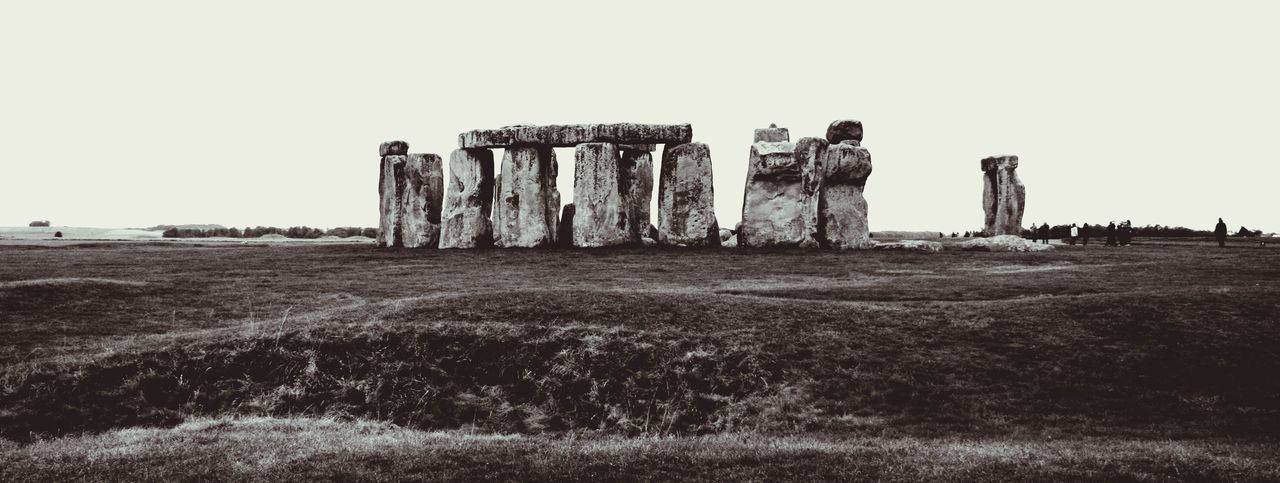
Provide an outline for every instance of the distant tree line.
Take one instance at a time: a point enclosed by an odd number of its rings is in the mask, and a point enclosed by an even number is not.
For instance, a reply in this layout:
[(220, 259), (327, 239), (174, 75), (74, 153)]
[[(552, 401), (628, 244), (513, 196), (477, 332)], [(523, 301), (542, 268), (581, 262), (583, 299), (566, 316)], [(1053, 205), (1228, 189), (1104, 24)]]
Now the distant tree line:
[(33, 221), (29, 223), (29, 227), (47, 227), (51, 226), (50, 221), (46, 220), (40, 221)]
[[(1134, 226), (1134, 236), (1145, 237), (1212, 237), (1214, 234), (1212, 230), (1200, 230), (1177, 226), (1158, 225)], [(1050, 238), (1068, 238), (1070, 234), (1070, 224), (1050, 226)], [(1106, 236), (1107, 223), (1097, 224), (1089, 223), (1089, 237)], [(1230, 236), (1254, 237), (1263, 235), (1262, 230), (1250, 230), (1242, 226)], [(1034, 235), (1030, 229), (1024, 229), (1021, 235), (1025, 237), (1030, 237)], [(1036, 230), (1041, 225), (1035, 225)], [(980, 235), (981, 231), (974, 232)], [(1083, 224), (1077, 227), (1083, 228)]]
[(304, 226), (296, 226), (287, 228), (269, 227), (258, 226), (241, 229), (233, 227), (229, 228), (211, 228), (207, 229), (189, 228), (182, 228), (171, 226), (163, 230), (163, 238), (199, 238), (218, 237), (241, 238), (255, 238), (265, 235), (281, 235), (289, 238), (306, 239), (313, 239), (325, 236), (347, 237), (354, 236), (363, 236), (376, 239), (377, 233), (377, 228), (345, 227), (330, 228), (326, 230)]

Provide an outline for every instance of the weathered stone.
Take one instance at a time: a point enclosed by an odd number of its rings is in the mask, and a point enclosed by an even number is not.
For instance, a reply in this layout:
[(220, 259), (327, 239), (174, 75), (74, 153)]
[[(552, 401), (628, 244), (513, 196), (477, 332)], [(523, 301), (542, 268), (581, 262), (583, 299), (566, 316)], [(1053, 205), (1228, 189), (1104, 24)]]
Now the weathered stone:
[(738, 233), (738, 243), (745, 247), (800, 246), (807, 238), (805, 215), (806, 191), (802, 181), (803, 171), (795, 155), (795, 146), (788, 142), (769, 143), (761, 142), (752, 144), (745, 189), (741, 227)]
[(856, 120), (838, 120), (831, 123), (828, 128), (826, 134), (826, 140), (832, 144), (838, 144), (846, 140), (853, 140), (861, 142), (863, 139), (863, 126), (861, 122)]
[(525, 145), (534, 145), (554, 147), (570, 147), (585, 143), (644, 144), (682, 143), (692, 140), (692, 128), (689, 124), (668, 125), (621, 123), (619, 124), (590, 124), (534, 126), (513, 126), (497, 129), (469, 131), (459, 134), (459, 144), (461, 148), (501, 147)]
[(494, 198), (494, 156), (492, 151), (487, 149), (458, 149), (450, 155), (448, 191), (444, 208), (439, 248), (473, 248), (489, 246), (492, 242), (492, 223), (490, 219)]
[(380, 217), (377, 244), (384, 247), (394, 247), (403, 246), (402, 218), (403, 213), (401, 196), (405, 189), (405, 173), (406, 155), (390, 155), (382, 157), (380, 165), (379, 186), (380, 203), (379, 207)]
[(936, 252), (942, 251), (943, 247), (942, 243), (933, 241), (915, 240), (901, 240), (896, 242), (871, 242), (870, 247), (876, 250), (897, 251)]
[(787, 128), (778, 128), (775, 124), (771, 124), (769, 128), (755, 129), (753, 142), (790, 142), (789, 132)]
[(824, 246), (840, 249), (854, 249), (869, 248), (871, 244), (867, 213), (867, 203), (864, 197), (865, 184), (872, 171), (871, 156), (866, 148), (848, 143), (840, 143), (828, 147), (823, 170), (818, 222)]
[(1017, 235), (1021, 233), (1021, 222), (1025, 206), (1025, 187), (1016, 174), (1018, 163), (1018, 156), (1004, 155), (985, 158), (981, 162), (981, 167), (984, 173), (983, 178), (984, 188), (983, 192), (984, 232), (990, 235)]
[(712, 165), (709, 149), (703, 142), (664, 146), (659, 185), (658, 242), (663, 245), (690, 246), (718, 246), (720, 241), (718, 224), (715, 215)]
[(572, 233), (574, 247), (602, 247), (622, 245), (637, 242), (636, 229), (632, 227), (627, 218), (632, 209), (630, 200), (631, 190), (630, 181), (626, 175), (628, 170), (624, 169), (617, 145), (610, 143), (582, 143), (575, 150), (574, 200), (575, 208)]
[(801, 139), (796, 143), (794, 153), (796, 163), (800, 168), (801, 176), (802, 210), (804, 225), (804, 236), (799, 246), (807, 248), (819, 247), (823, 238), (820, 220), (820, 205), (827, 154), (829, 144), (825, 139), (813, 137), (806, 137)]
[(506, 149), (503, 159), (496, 203), (494, 209), (498, 213), (495, 217), (495, 244), (507, 248), (523, 248), (553, 245), (556, 238), (557, 218), (560, 207), (560, 196), (556, 186), (556, 178), (558, 170), (554, 150), (545, 146), (519, 146)]
[(1043, 244), (1037, 243), (1031, 240), (1025, 239), (1018, 235), (1000, 235), (996, 236), (983, 238), (974, 238), (963, 242), (959, 245), (962, 250), (979, 251), (1006, 252), (1019, 252), (1042, 251), (1052, 250), (1054, 246), (1047, 244)]
[(639, 151), (652, 152), (656, 150), (656, 144), (618, 144), (619, 149), (623, 151)]
[(409, 147), (405, 141), (390, 141), (382, 143), (379, 149), (380, 157), (383, 157), (393, 155), (407, 155)]
[(574, 203), (568, 203), (563, 207), (558, 227), (557, 238), (557, 244), (561, 246), (572, 246), (573, 238), (573, 221), (576, 210)]
[(623, 181), (629, 189), (628, 197), (627, 230), (628, 235), (633, 241), (637, 241), (647, 233), (651, 217), (651, 205), (653, 194), (653, 158), (651, 152), (623, 148), (620, 153)]
[(725, 228), (719, 228), (719, 238), (722, 243), (728, 240), (734, 236), (733, 230)]
[(403, 210), (402, 225), (403, 238), (401, 243), (408, 248), (437, 248), (439, 244), (442, 201), (443, 197), (443, 162), (439, 155), (433, 154), (412, 153), (407, 156), (404, 170), (405, 176), (405, 188), (401, 198)]
[(492, 194), (491, 213), (492, 242), (495, 247), (504, 247), (503, 239), (501, 232), (504, 225), (501, 221), (501, 215), (503, 211), (501, 208), (502, 204), (501, 192), (502, 182), (501, 167), (499, 166), (499, 171), (495, 174)]

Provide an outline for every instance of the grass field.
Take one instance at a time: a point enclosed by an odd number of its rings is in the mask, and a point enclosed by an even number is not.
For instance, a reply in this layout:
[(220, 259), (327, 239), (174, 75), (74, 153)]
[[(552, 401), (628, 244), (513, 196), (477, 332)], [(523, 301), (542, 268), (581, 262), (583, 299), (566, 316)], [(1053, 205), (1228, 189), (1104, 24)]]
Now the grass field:
[(714, 250), (380, 250), (360, 245), (241, 246), (159, 243), (0, 247), (0, 479), (167, 479), (183, 475), (246, 479), (421, 478), (594, 480), (616, 478), (979, 480), (1091, 479), (1280, 480), (1280, 250), (1240, 241), (1223, 250), (1205, 241), (1139, 240), (1135, 247), (1063, 247), (1046, 253), (931, 253)]

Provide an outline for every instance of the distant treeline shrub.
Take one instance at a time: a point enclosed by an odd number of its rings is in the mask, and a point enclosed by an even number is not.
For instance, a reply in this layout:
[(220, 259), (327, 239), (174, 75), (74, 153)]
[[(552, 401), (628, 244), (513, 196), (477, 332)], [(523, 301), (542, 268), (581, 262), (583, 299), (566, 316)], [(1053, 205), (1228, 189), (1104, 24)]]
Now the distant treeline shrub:
[(47, 227), (51, 226), (50, 221), (46, 220), (41, 221), (33, 221), (29, 223), (29, 227)]
[(242, 238), (255, 238), (265, 235), (281, 235), (289, 238), (312, 239), (324, 236), (348, 237), (353, 236), (363, 236), (374, 238), (378, 235), (376, 228), (344, 227), (331, 228), (326, 230), (304, 226), (297, 226), (285, 228), (257, 226), (240, 229), (234, 227), (202, 229), (171, 227), (164, 230), (163, 237), (170, 238), (198, 238), (219, 237)]
[[(1178, 226), (1148, 225), (1133, 227), (1134, 236), (1147, 237), (1213, 237), (1212, 229), (1199, 230)], [(1050, 229), (1050, 238), (1065, 238), (1070, 237), (1070, 224), (1052, 225)], [(1106, 237), (1107, 223), (1097, 224), (1089, 223), (1089, 237)], [(1030, 230), (1024, 229), (1022, 233), (1024, 237), (1038, 236), (1038, 233), (1034, 233)], [(1083, 229), (1083, 223), (1077, 227)], [(1040, 225), (1035, 225), (1037, 230)], [(1085, 235), (1082, 230), (1081, 236)]]

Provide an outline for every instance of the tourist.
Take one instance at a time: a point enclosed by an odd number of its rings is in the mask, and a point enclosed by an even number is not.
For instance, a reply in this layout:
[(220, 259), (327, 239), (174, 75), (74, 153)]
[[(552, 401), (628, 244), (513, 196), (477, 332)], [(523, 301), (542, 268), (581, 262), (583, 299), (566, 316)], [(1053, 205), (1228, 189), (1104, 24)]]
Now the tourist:
[(1214, 235), (1220, 247), (1225, 247), (1225, 243), (1227, 235), (1228, 229), (1222, 218), (1219, 218), (1218, 222), (1214, 230)]
[(1076, 245), (1076, 242), (1079, 235), (1079, 228), (1074, 222), (1070, 227), (1070, 233), (1069, 235), (1070, 239), (1070, 243), (1072, 246)]
[(1133, 235), (1132, 225), (1130, 221), (1126, 220), (1121, 225), (1119, 233), (1120, 239), (1120, 244), (1123, 246), (1130, 246)]
[(1040, 228), (1040, 237), (1043, 241), (1044, 245), (1049, 243), (1050, 228), (1048, 224), (1044, 223)]
[(1080, 229), (1080, 233), (1082, 237), (1082, 244), (1087, 246), (1090, 236), (1090, 226), (1088, 223), (1084, 223)]
[(1116, 225), (1114, 221), (1110, 221), (1106, 229), (1106, 246), (1116, 246)]

